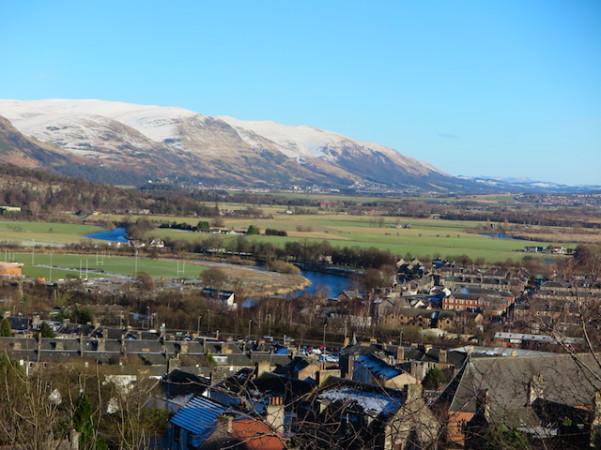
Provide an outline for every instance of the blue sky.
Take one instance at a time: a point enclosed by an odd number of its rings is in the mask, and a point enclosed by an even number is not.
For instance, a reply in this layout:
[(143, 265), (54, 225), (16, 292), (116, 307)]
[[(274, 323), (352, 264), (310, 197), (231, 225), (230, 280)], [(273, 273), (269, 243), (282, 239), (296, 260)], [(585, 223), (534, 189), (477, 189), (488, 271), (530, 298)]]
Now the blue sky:
[(306, 124), (396, 148), (402, 153), (430, 163), (451, 174), (526, 177), (569, 184), (601, 184), (601, 0), (482, 1), (258, 1), (111, 1), (44, 1), (0, 2), (0, 38), (3, 56), (0, 71), (0, 99), (88, 98), (183, 107), (208, 115), (228, 115), (247, 120), (271, 120), (291, 125)]

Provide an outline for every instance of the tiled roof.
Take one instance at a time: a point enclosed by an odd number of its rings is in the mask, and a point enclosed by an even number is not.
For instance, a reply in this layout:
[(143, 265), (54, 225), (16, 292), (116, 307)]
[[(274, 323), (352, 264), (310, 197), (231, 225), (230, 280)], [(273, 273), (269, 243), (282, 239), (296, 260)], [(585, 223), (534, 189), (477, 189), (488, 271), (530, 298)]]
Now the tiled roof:
[(258, 419), (254, 418), (250, 419), (242, 419), (234, 420), (232, 424), (232, 434), (238, 439), (243, 442), (246, 449), (277, 450), (283, 450), (285, 447), (281, 441), (269, 427), (265, 423)]

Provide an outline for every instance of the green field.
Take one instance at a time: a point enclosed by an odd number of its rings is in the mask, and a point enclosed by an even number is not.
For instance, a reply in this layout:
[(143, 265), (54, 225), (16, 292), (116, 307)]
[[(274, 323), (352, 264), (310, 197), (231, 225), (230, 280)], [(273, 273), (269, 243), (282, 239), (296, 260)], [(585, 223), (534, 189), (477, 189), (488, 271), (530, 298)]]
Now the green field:
[(9, 242), (18, 242), (26, 245), (51, 244), (63, 244), (80, 242), (85, 234), (106, 230), (103, 228), (92, 225), (70, 224), (61, 223), (43, 222), (8, 221), (0, 220), (0, 241)]
[[(24, 274), (28, 277), (43, 277), (50, 279), (64, 278), (68, 275), (86, 277), (85, 269), (102, 269), (105, 273), (87, 272), (87, 277), (107, 277), (113, 275), (121, 275), (134, 276), (136, 272), (145, 272), (155, 278), (198, 277), (204, 268), (189, 261), (179, 260), (168, 260), (115, 256), (107, 252), (90, 255), (73, 255), (41, 253), (21, 253), (1, 252), (0, 261), (20, 262), (24, 264)], [(72, 270), (63, 270), (59, 267), (74, 269)]]
[[(362, 215), (328, 214), (290, 215), (277, 213), (270, 218), (259, 219), (223, 217), (224, 228), (245, 231), (251, 223), (263, 231), (267, 228), (287, 231), (288, 237), (263, 236), (252, 236), (252, 240), (261, 240), (284, 246), (287, 241), (300, 240), (311, 242), (326, 240), (338, 247), (375, 247), (402, 256), (409, 254), (417, 257), (452, 256), (467, 255), (473, 259), (483, 258), (488, 262), (504, 261), (508, 259), (519, 260), (527, 255), (522, 251), (527, 241), (496, 239), (466, 232), (483, 223), (472, 221), (454, 221), (435, 219), (414, 219), (394, 217)], [(27, 245), (60, 244), (81, 242), (84, 234), (101, 230), (97, 226), (39, 222), (0, 221), (0, 241), (18, 241)], [(147, 233), (147, 240), (154, 237), (196, 242), (216, 235), (157, 228)], [(142, 216), (158, 225), (167, 222), (182, 222), (195, 225), (201, 220), (212, 222), (212, 218), (193, 217)], [(146, 268), (137, 269), (159, 277), (165, 269), (165, 276), (175, 276), (177, 268), (165, 268), (155, 261)], [(133, 274), (133, 266), (128, 258), (124, 258), (111, 272)], [(91, 217), (94, 221), (121, 221), (125, 216), (100, 215)], [(228, 235), (221, 235), (225, 242), (236, 237)], [(400, 224), (410, 224), (410, 228), (395, 228)], [(547, 246), (549, 242), (538, 242), (532, 245)], [(227, 204), (227, 208), (239, 208), (243, 206)], [(79, 261), (75, 261), (70, 267), (79, 267)], [(566, 247), (575, 246), (558, 243)]]
[[(466, 254), (474, 259), (483, 258), (488, 262), (504, 261), (508, 259), (518, 260), (527, 255), (522, 252), (525, 245), (530, 245), (528, 241), (496, 239), (464, 231), (476, 227), (480, 222), (466, 221), (450, 221), (430, 219), (403, 219), (401, 223), (411, 223), (411, 228), (394, 228), (397, 223), (396, 218), (384, 217), (384, 226), (373, 226), (378, 217), (366, 216), (332, 215), (286, 215), (280, 214), (271, 219), (224, 219), (226, 229), (246, 230), (251, 223), (263, 231), (267, 228), (286, 230), (288, 237), (266, 236), (252, 236), (251, 239), (269, 242), (282, 246), (289, 241), (305, 240), (312, 242), (326, 240), (337, 247), (354, 246), (365, 248), (374, 247), (389, 251), (396, 255), (403, 256), (407, 254), (422, 257), (438, 255), (444, 257)], [(150, 232), (148, 236), (191, 241), (199, 241), (213, 235), (167, 229), (157, 229)], [(299, 225), (305, 228), (310, 227), (310, 231), (297, 231)], [(221, 237), (226, 241), (236, 238), (226, 235)], [(548, 246), (549, 242), (542, 242), (535, 245)], [(560, 244), (569, 248), (569, 244)]]

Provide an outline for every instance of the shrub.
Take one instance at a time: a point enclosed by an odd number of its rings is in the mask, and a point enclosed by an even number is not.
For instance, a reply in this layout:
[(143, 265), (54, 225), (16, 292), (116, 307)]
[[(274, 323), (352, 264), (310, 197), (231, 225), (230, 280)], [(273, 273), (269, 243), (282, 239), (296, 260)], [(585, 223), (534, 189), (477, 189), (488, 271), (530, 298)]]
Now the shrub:
[(301, 272), (299, 268), (290, 263), (282, 261), (277, 260), (267, 263), (267, 268), (275, 271), (281, 273), (298, 275)]
[(265, 231), (265, 235), (278, 236), (287, 236), (287, 232), (283, 230), (269, 229), (268, 227)]

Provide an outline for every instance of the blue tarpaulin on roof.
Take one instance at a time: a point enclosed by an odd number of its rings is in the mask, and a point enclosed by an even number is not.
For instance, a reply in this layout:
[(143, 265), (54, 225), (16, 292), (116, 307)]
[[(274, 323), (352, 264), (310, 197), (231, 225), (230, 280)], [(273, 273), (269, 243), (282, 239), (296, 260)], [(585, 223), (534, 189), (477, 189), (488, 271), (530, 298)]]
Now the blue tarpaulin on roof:
[(217, 417), (228, 409), (217, 403), (206, 398), (197, 396), (192, 399), (170, 419), (170, 423), (186, 430), (192, 434), (196, 435), (195, 439), (195, 445), (199, 445), (212, 433), (216, 426)]

